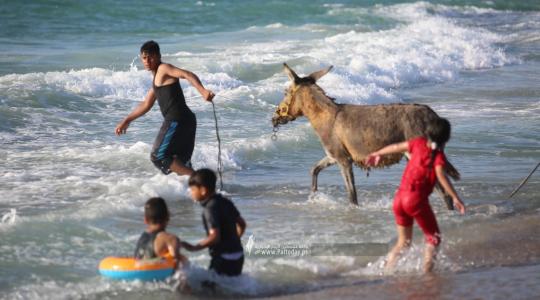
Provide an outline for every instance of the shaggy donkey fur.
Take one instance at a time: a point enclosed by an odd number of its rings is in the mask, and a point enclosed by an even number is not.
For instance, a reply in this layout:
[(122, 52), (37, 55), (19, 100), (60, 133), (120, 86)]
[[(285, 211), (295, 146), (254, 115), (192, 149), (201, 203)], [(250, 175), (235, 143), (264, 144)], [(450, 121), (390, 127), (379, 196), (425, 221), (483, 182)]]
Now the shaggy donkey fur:
[[(301, 78), (284, 63), (285, 71), (291, 80), (291, 84), (287, 90), (285, 97), (279, 105), (272, 119), (274, 126), (285, 124), (301, 116), (306, 116), (319, 137), (326, 154), (312, 169), (312, 190), (317, 191), (317, 178), (320, 170), (337, 163), (344, 178), (351, 203), (357, 204), (357, 198), (352, 165), (355, 164), (362, 168), (367, 168), (362, 161), (370, 153), (390, 144), (404, 141), (424, 134), (428, 124), (439, 117), (428, 105), (412, 104), (358, 105), (336, 104), (315, 82), (329, 72), (332, 67), (313, 73), (306, 77)], [(385, 167), (399, 162), (402, 156), (400, 153), (383, 157), (377, 167)], [(448, 162), (445, 170), (454, 180), (459, 180), (459, 172)], [(446, 201), (450, 210), (451, 200), (437, 183), (436, 189)]]

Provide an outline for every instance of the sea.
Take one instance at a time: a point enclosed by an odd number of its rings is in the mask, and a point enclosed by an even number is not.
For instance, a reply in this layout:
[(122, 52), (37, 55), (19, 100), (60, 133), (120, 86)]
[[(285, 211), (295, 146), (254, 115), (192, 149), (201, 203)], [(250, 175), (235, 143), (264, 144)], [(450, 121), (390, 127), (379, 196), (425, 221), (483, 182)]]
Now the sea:
[[(349, 299), (540, 299), (540, 171), (535, 172), (511, 199), (510, 195), (540, 161), (540, 1), (466, 0), (414, 1), (322, 0), (182, 1), (98, 0), (2, 0), (0, 8), (0, 299), (195, 299), (210, 298)], [(433, 276), (421, 274), (423, 235), (415, 224), (413, 247), (403, 255), (393, 273), (383, 272), (384, 256), (397, 238), (391, 203), (406, 162), (368, 173), (355, 169), (359, 206), (350, 205), (339, 169), (335, 166), (320, 172), (319, 191), (312, 194), (310, 168), (325, 155), (316, 133), (305, 117), (280, 127), (274, 140), (271, 118), (290, 83), (282, 68), (285, 62), (301, 76), (333, 65), (332, 71), (317, 82), (338, 103), (369, 105), (392, 103), (419, 103), (428, 105), (452, 123), (452, 134), (445, 153), (463, 177), (453, 184), (467, 206), (465, 215), (449, 210), (435, 194), (429, 198), (441, 228), (443, 240)], [(223, 166), (223, 193), (235, 203), (248, 225), (242, 240), (246, 252), (243, 274), (236, 278), (221, 277), (208, 271), (209, 252), (182, 252), (190, 259), (190, 267), (163, 282), (115, 281), (100, 276), (97, 264), (107, 256), (131, 256), (138, 238), (145, 229), (142, 206), (151, 197), (162, 196), (168, 203), (172, 217), (167, 230), (194, 244), (206, 236), (201, 220), (202, 207), (191, 200), (186, 176), (163, 175), (148, 158), (163, 118), (157, 106), (130, 125), (126, 135), (115, 136), (114, 127), (141, 102), (152, 83), (152, 74), (144, 69), (138, 56), (141, 44), (152, 39), (161, 45), (162, 60), (197, 74), (205, 86), (215, 92), (215, 111), (187, 81), (180, 80), (187, 102), (198, 122), (193, 167), (217, 169), (219, 149)], [(178, 288), (180, 280), (189, 282), (191, 293), (181, 293)], [(216, 120), (221, 143), (216, 136)], [(207, 281), (218, 283), (212, 289)]]

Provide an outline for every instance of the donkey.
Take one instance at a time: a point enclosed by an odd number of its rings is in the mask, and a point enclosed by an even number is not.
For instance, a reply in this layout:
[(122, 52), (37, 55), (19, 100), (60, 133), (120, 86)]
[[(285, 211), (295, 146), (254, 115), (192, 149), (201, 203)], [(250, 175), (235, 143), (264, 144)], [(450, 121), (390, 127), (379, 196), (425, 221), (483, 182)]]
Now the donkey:
[[(312, 192), (317, 191), (317, 179), (321, 170), (337, 163), (345, 182), (350, 203), (358, 205), (357, 196), (352, 167), (354, 163), (361, 168), (369, 170), (368, 166), (364, 164), (364, 158), (370, 153), (390, 144), (407, 140), (417, 136), (423, 135), (428, 124), (439, 117), (428, 105), (412, 104), (353, 105), (335, 103), (334, 99), (327, 96), (325, 92), (315, 83), (331, 70), (332, 66), (313, 73), (306, 77), (300, 77), (285, 63), (284, 68), (291, 82), (284, 98), (279, 105), (272, 119), (274, 130), (280, 125), (290, 122), (301, 116), (305, 116), (309, 121), (319, 137), (326, 154), (311, 170), (312, 180)], [(401, 160), (402, 154), (395, 154), (382, 157), (377, 167), (385, 167), (397, 163)], [(448, 162), (445, 170), (455, 181), (460, 178), (459, 172)], [(437, 184), (436, 189), (446, 202), (449, 209), (453, 209), (451, 197), (444, 194), (444, 190)]]

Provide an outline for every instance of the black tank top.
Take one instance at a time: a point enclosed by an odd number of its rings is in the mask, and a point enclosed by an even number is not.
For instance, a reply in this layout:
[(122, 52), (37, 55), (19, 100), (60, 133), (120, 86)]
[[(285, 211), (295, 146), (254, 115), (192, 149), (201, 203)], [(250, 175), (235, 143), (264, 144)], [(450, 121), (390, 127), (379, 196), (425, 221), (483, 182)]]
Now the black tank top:
[(145, 231), (140, 237), (137, 243), (136, 250), (135, 248), (134, 257), (137, 259), (149, 259), (156, 258), (157, 256), (154, 250), (154, 243), (156, 236), (164, 230), (160, 230), (158, 231), (149, 233)]
[[(184, 95), (181, 87), (179, 81), (169, 84), (157, 87), (155, 84), (155, 76), (154, 74), (153, 85), (154, 91), (157, 98), (160, 109), (165, 120), (172, 120), (177, 121), (189, 116), (193, 115), (192, 111), (189, 108), (186, 103)], [(157, 75), (157, 69), (156, 72)]]

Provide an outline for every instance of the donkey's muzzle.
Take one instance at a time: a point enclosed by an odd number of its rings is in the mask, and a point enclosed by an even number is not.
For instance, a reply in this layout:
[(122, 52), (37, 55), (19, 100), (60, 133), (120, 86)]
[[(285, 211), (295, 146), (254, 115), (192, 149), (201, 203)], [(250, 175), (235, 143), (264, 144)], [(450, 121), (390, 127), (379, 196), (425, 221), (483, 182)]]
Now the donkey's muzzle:
[(272, 123), (274, 127), (278, 126), (279, 125), (287, 124), (288, 122), (296, 120), (295, 119), (295, 118), (291, 116), (284, 116), (274, 115), (272, 119)]
[(289, 107), (288, 103), (283, 102), (278, 105), (278, 106), (276, 110), (272, 119), (272, 123), (274, 127), (285, 124), (296, 119), (295, 117), (289, 115)]

